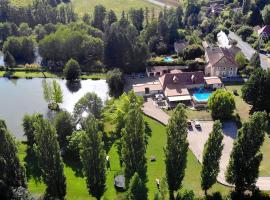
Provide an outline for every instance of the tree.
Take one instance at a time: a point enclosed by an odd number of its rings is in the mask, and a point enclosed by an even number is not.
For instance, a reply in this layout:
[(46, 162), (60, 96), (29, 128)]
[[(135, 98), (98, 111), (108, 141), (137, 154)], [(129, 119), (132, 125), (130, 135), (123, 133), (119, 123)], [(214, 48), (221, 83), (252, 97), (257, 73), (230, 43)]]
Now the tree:
[(79, 78), (80, 76), (81, 71), (79, 63), (75, 60), (74, 59), (70, 59), (66, 64), (64, 69), (64, 73), (67, 80), (75, 80)]
[(16, 63), (15, 59), (14, 58), (9, 52), (10, 51), (6, 51), (4, 54), (4, 62), (7, 67), (15, 67)]
[(130, 200), (147, 200), (147, 189), (145, 184), (143, 180), (139, 177), (138, 173), (135, 173), (131, 179), (129, 184), (129, 188), (127, 194), (127, 199)]
[(130, 18), (132, 23), (136, 28), (139, 31), (143, 30), (144, 14), (143, 9), (141, 8), (139, 9), (132, 9), (129, 11), (130, 15)]
[(196, 58), (201, 57), (204, 53), (204, 52), (203, 48), (199, 45), (193, 44), (194, 45), (190, 45), (184, 48), (183, 56), (185, 60), (192, 60)]
[(121, 73), (120, 69), (117, 68), (107, 72), (107, 76), (106, 81), (108, 84), (110, 91), (110, 95), (115, 97), (119, 97), (123, 92), (124, 86), (124, 78), (122, 72)]
[(260, 27), (263, 23), (263, 19), (262, 16), (261, 11), (258, 6), (254, 5), (254, 7), (253, 5), (250, 13), (248, 16), (248, 23), (250, 26), (254, 26), (259, 25)]
[(101, 133), (98, 130), (96, 121), (92, 115), (90, 115), (87, 120), (86, 127), (86, 134), (83, 135), (83, 139), (81, 142), (81, 148), (80, 155), (83, 166), (83, 170), (86, 177), (86, 180), (89, 193), (95, 197), (99, 200), (103, 194), (105, 190), (106, 186), (106, 171), (105, 169), (106, 163), (104, 147), (101, 137)]
[(255, 68), (260, 68), (261, 67), (260, 56), (258, 52), (255, 52), (252, 56), (250, 60), (250, 65)]
[(60, 147), (62, 149), (66, 149), (67, 145), (68, 145), (67, 141), (67, 137), (71, 135), (75, 129), (75, 124), (73, 119), (70, 113), (66, 111), (62, 111), (58, 113), (57, 114), (54, 120), (54, 123), (56, 130)]
[(26, 189), (27, 188), (27, 184), (25, 175), (24, 170), (20, 163), (19, 159), (17, 155), (17, 149), (14, 138), (11, 135), (8, 131), (5, 122), (2, 120), (0, 120), (0, 172), (1, 170), (0, 177), (0, 188), (7, 188), (3, 191), (1, 191), (0, 196), (1, 199), (12, 199), (12, 189), (21, 187)]
[(242, 52), (238, 52), (235, 57), (235, 60), (239, 66), (240, 69), (242, 69), (246, 66), (248, 61), (247, 60), (243, 53)]
[(208, 101), (208, 106), (211, 111), (212, 117), (215, 119), (223, 120), (231, 118), (235, 108), (235, 103), (233, 95), (229, 92), (224, 90), (225, 89), (218, 89), (211, 95)]
[(94, 115), (95, 118), (100, 118), (103, 105), (101, 98), (97, 96), (97, 94), (93, 92), (90, 92), (86, 94), (75, 104), (74, 109), (74, 114), (75, 118), (81, 118), (83, 113), (86, 112), (87, 114), (91, 114)]
[(145, 131), (145, 126), (141, 108), (135, 104), (131, 104), (124, 120), (125, 122), (125, 127), (122, 131), (122, 157), (124, 164), (124, 171), (126, 182), (127, 184), (136, 171), (140, 177), (144, 182), (146, 179), (146, 174), (147, 168), (146, 163), (147, 161), (145, 156), (146, 152)]
[(270, 114), (270, 95), (269, 91), (270, 83), (270, 72), (268, 69), (267, 71), (262, 69), (263, 68), (258, 68), (254, 70), (247, 82), (246, 81), (244, 85), (242, 88), (242, 96), (243, 98), (247, 103), (252, 105), (252, 111), (265, 111)]
[(174, 199), (174, 191), (177, 191), (181, 187), (185, 172), (186, 165), (187, 159), (188, 146), (187, 137), (188, 130), (187, 129), (187, 117), (185, 109), (183, 105), (179, 104), (174, 111), (172, 116), (169, 121), (166, 131), (167, 131), (167, 144), (165, 150), (166, 179), (167, 178), (170, 195), (170, 199)]
[(45, 195), (47, 198), (60, 199), (64, 199), (66, 194), (66, 178), (64, 174), (64, 166), (60, 154), (60, 150), (59, 145), (57, 139), (56, 131), (49, 121), (42, 118), (39, 118), (37, 122), (35, 123), (34, 128), (35, 126), (35, 131), (36, 149), (38, 157), (39, 163), (40, 168), (42, 172), (42, 178), (47, 187), (46, 190)]
[(270, 23), (270, 5), (266, 5), (262, 11), (262, 15), (263, 19), (265, 25), (269, 25)]
[(222, 129), (222, 125), (219, 120), (214, 122), (214, 123), (212, 132), (209, 135), (208, 141), (204, 144), (203, 158), (201, 176), (201, 187), (205, 192), (205, 194), (207, 194), (207, 190), (211, 188), (216, 182), (217, 181), (216, 179), (218, 175), (220, 169), (219, 167), (219, 163), (224, 145), (222, 144), (223, 136)]
[(106, 16), (106, 8), (102, 5), (96, 5), (94, 9), (94, 14), (92, 24), (93, 26), (103, 31), (104, 29), (104, 20)]
[(243, 0), (242, 9), (243, 16), (244, 15), (246, 15), (250, 9), (250, 4), (251, 4), (250, 0)]
[(237, 30), (237, 34), (241, 36), (244, 41), (246, 41), (248, 37), (250, 37), (253, 33), (253, 28), (245, 25), (243, 26), (242, 26)]
[(260, 149), (264, 141), (265, 136), (265, 132), (267, 129), (267, 117), (266, 113), (260, 112), (256, 112), (250, 117), (249, 121), (244, 123), (242, 128), (238, 132), (236, 141), (234, 143), (233, 149), (230, 157), (230, 161), (227, 170), (226, 176), (226, 180), (230, 183), (235, 185), (235, 189), (237, 193), (242, 194), (244, 191), (249, 190), (254, 191), (256, 187), (256, 181), (258, 177), (259, 173), (259, 167), (263, 157), (262, 152), (261, 154)]
[(53, 110), (55, 110), (59, 109), (59, 104), (63, 102), (63, 96), (61, 87), (57, 81), (55, 80), (53, 80), (52, 84), (50, 81), (48, 84), (46, 80), (43, 80), (42, 84), (43, 90), (44, 99), (49, 103), (48, 107)]

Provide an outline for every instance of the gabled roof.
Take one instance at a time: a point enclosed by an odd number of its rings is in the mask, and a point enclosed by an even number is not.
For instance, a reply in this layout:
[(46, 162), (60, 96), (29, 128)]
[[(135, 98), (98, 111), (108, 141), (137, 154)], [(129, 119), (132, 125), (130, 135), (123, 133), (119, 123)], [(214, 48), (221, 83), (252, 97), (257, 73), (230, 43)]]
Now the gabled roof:
[(234, 55), (229, 49), (225, 48), (214, 47), (210, 47), (206, 49), (206, 53), (208, 57), (210, 63), (212, 67), (228, 67), (226, 66), (234, 67), (238, 67), (238, 65), (235, 60)]
[(263, 33), (268, 34), (266, 35), (270, 36), (270, 25), (267, 25), (258, 30), (258, 34), (261, 35)]
[(172, 73), (165, 74), (159, 78), (159, 80), (161, 84), (163, 89), (165, 89), (168, 85), (169, 87), (169, 88), (173, 89), (173, 87), (178, 88), (183, 88), (187, 86), (185, 85), (200, 84), (204, 84), (204, 74), (202, 71), (192, 72), (183, 72), (179, 70), (174, 70), (170, 72)]

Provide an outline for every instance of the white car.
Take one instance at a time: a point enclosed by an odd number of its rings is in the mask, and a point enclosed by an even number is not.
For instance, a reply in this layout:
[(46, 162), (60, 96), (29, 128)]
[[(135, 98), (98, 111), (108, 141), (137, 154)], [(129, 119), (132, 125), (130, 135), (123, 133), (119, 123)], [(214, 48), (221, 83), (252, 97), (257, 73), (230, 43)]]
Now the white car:
[(194, 123), (195, 127), (199, 129), (201, 128), (201, 125), (199, 121), (195, 120)]

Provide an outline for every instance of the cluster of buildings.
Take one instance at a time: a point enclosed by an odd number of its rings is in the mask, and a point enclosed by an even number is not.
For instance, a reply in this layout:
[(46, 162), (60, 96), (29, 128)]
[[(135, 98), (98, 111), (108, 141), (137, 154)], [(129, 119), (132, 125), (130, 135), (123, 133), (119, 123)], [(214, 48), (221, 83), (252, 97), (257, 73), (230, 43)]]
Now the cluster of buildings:
[[(212, 91), (224, 87), (221, 78), (228, 77), (236, 77), (237, 75), (239, 66), (235, 60), (235, 55), (241, 50), (237, 47), (233, 45), (227, 46), (212, 46), (207, 44), (207, 42), (203, 42), (203, 46), (205, 50), (205, 59), (204, 70), (200, 71), (188, 71), (186, 66), (155, 66), (146, 68), (146, 73), (148, 77), (153, 77), (147, 82), (133, 85), (133, 89), (136, 94), (144, 97), (151, 96), (155, 96), (159, 95), (163, 97), (164, 100), (169, 107), (173, 107), (179, 102), (195, 106), (205, 105)], [(187, 45), (185, 42), (181, 42), (174, 45), (177, 55)]]

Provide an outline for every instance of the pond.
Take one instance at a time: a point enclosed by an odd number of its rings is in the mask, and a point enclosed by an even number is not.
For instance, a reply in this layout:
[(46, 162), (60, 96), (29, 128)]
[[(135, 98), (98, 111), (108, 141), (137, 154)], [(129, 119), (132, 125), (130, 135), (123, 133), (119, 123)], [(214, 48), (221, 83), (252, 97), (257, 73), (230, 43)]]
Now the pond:
[(4, 56), (2, 52), (0, 50), (0, 66), (4, 66)]
[[(29, 79), (31, 80), (23, 79), (11, 80), (4, 78), (0, 78), (0, 119), (5, 120), (8, 127), (12, 134), (18, 139), (24, 139), (22, 126), (21, 126), (23, 117), (26, 113), (31, 114), (38, 112), (48, 117), (51, 113), (48, 109), (47, 104), (43, 97), (43, 92), (42, 83), (43, 79)], [(66, 110), (72, 112), (75, 104), (82, 96), (88, 92), (95, 92), (104, 102), (109, 98), (108, 93), (108, 88), (107, 84), (105, 80), (83, 80), (78, 84), (71, 84), (65, 80), (57, 79), (62, 89), (64, 98), (64, 102), (60, 106), (61, 108)], [(47, 79), (47, 81), (51, 81), (53, 79)]]

